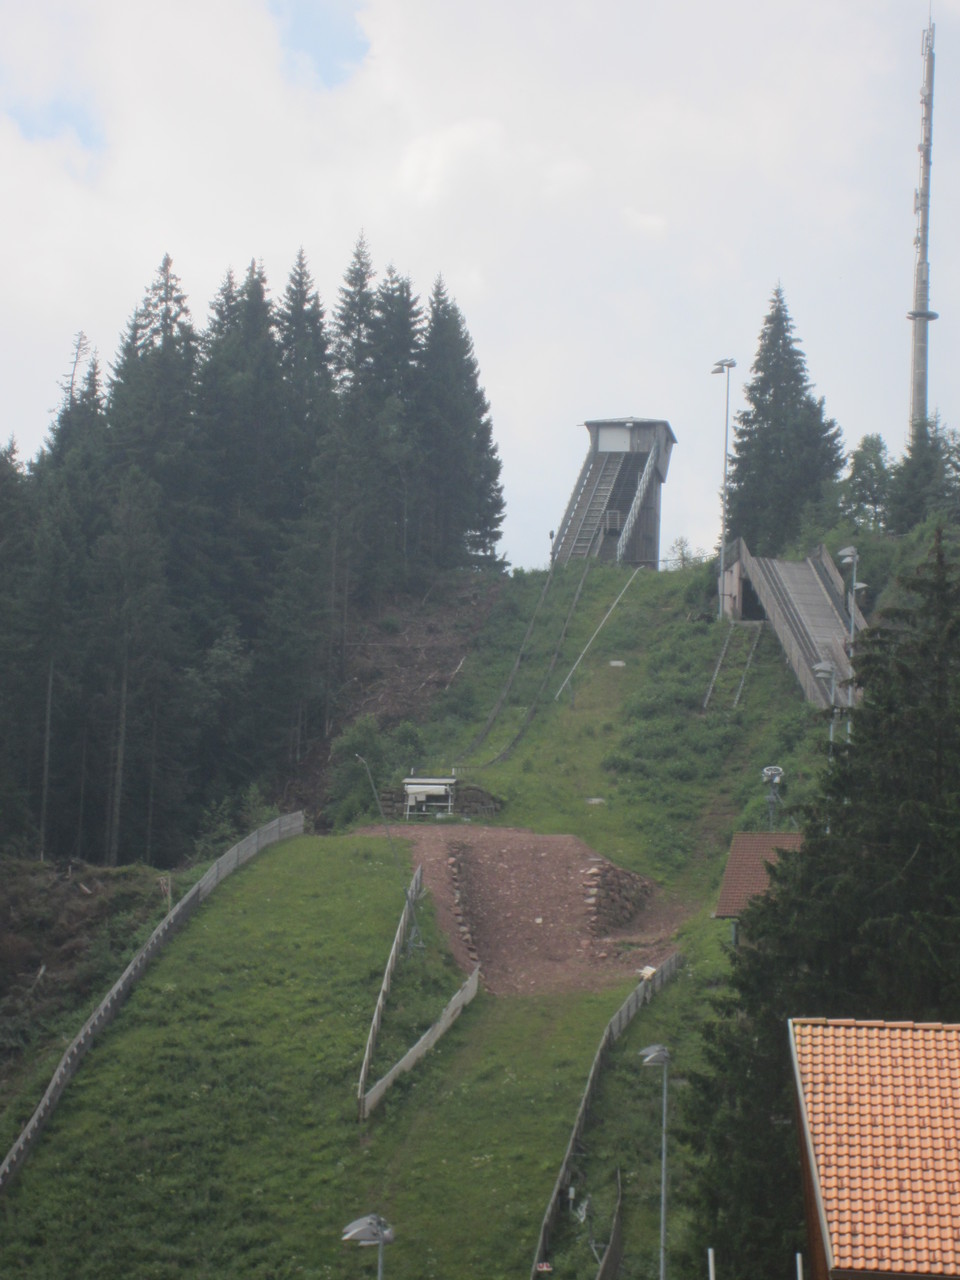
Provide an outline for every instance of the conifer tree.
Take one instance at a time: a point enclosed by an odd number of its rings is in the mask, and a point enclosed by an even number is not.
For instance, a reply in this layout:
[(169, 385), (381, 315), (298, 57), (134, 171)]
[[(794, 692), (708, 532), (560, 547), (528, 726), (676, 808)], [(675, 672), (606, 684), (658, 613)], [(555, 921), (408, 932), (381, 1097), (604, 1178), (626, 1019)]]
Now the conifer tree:
[(856, 527), (880, 529), (886, 525), (890, 485), (890, 467), (886, 445), (879, 433), (864, 436), (850, 457), (848, 474), (843, 483), (842, 507), (844, 515), (851, 519)]
[(370, 371), (374, 301), (373, 279), (374, 272), (368, 246), (362, 232), (355, 246), (353, 255), (339, 292), (339, 298), (334, 317), (334, 365), (338, 386), (342, 394), (354, 396), (363, 391)]
[(852, 740), (836, 749), (817, 798), (804, 815), (804, 848), (782, 854), (771, 874), (771, 893), (751, 903), (740, 923), (741, 944), (732, 957), (732, 996), (718, 1003), (718, 1017), (704, 1033), (708, 1071), (693, 1079), (687, 1131), (703, 1155), (697, 1189), (697, 1236), (715, 1246), (731, 1278), (791, 1274), (793, 1252), (803, 1241), (799, 1168), (786, 1019), (803, 1016), (955, 1021), (960, 1014), (960, 789), (960, 561), (939, 531), (927, 562), (900, 584), (900, 598), (859, 639), (856, 666), (863, 699), (854, 711)]
[(945, 519), (955, 524), (960, 520), (960, 472), (958, 468), (958, 443), (955, 435), (943, 429), (937, 418), (915, 423), (905, 455), (891, 470), (888, 491), (888, 526), (893, 534), (904, 534), (931, 518)]
[(778, 284), (762, 328), (751, 380), (743, 390), (749, 407), (737, 414), (729, 476), (728, 536), (743, 537), (753, 554), (772, 556), (787, 548), (801, 531), (805, 507), (822, 502), (829, 485), (838, 478), (843, 462), (840, 431), (835, 422), (826, 418), (823, 399), (816, 399), (807, 375), (806, 360), (798, 346), (782, 290)]
[(331, 370), (324, 312), (302, 249), (298, 253), (277, 313), (277, 321), (283, 405), (283, 429), (288, 438), (287, 452), (289, 465), (284, 494), (288, 517), (292, 518), (301, 508), (308, 484), (309, 470), (321, 439), (331, 430), (334, 411)]
[(419, 540), (419, 551), (428, 563), (445, 567), (484, 562), (493, 563), (504, 510), (500, 473), (501, 465), (493, 439), (487, 399), (479, 382), (479, 371), (472, 342), (458, 306), (450, 299), (442, 278), (438, 278), (431, 295), (422, 361), (422, 376), (418, 410), (419, 446), (422, 465)]

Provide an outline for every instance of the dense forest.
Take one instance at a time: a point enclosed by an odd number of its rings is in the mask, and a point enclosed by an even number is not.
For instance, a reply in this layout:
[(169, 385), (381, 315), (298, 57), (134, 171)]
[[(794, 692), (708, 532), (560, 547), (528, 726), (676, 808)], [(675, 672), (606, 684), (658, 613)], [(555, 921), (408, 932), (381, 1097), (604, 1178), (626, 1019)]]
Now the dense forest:
[(0, 847), (108, 864), (139, 860), (166, 866), (183, 856), (206, 813), (237, 803), (254, 781), (294, 769), (309, 740), (330, 736), (343, 677), (344, 642), (355, 612), (452, 567), (496, 566), (503, 511), (500, 464), (473, 346), (462, 315), (439, 277), (424, 308), (409, 281), (390, 267), (378, 281), (361, 236), (328, 319), (301, 251), (280, 298), (271, 299), (263, 269), (254, 261), (241, 282), (228, 272), (210, 308), (206, 329), (197, 329), (169, 256), (131, 317), (108, 376), (79, 334), (58, 413), (41, 454), (25, 468), (12, 443), (0, 453), (0, 649), (6, 677), (0, 690)]

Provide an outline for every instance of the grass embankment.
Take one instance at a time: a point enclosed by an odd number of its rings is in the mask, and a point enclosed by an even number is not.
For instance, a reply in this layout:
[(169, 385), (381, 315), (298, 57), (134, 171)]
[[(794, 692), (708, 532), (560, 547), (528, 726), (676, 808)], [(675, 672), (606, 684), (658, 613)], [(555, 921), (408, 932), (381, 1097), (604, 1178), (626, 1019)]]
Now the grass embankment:
[[(76, 863), (70, 868), (10, 856), (0, 859), (0, 1152), (5, 1155), (39, 1100), (67, 1045), (168, 909), (157, 869), (136, 865), (108, 868)], [(205, 869), (201, 867), (169, 873), (174, 900), (186, 892)]]
[[(599, 1035), (627, 988), (566, 997), (497, 998), (482, 993), (425, 1063), (397, 1085), (365, 1127), (356, 1123), (355, 1086), (370, 1017), (410, 871), (394, 865), (385, 841), (344, 838), (281, 845), (224, 884), (151, 972), (70, 1088), (47, 1136), (4, 1202), (0, 1273), (53, 1276), (348, 1276), (376, 1273), (375, 1251), (341, 1247), (339, 1231), (354, 1216), (380, 1210), (397, 1228), (385, 1267), (390, 1277), (505, 1277), (525, 1274)], [(762, 767), (782, 765), (792, 798), (803, 794), (821, 762), (825, 727), (803, 701), (772, 635), (762, 637), (737, 707), (732, 705), (745, 664), (746, 649), (728, 659), (707, 712), (702, 705), (727, 629), (703, 620), (702, 571), (637, 578), (557, 702), (553, 696), (625, 581), (622, 571), (594, 568), (536, 717), (506, 761), (482, 767), (510, 741), (541, 683), (581, 571), (558, 574), (503, 714), (469, 760), (466, 752), (500, 691), (541, 588), (543, 575), (521, 575), (507, 584), (489, 624), (429, 722), (421, 727), (421, 768), (441, 772), (467, 760), (470, 775), (504, 800), (501, 823), (578, 835), (610, 859), (650, 877), (690, 914), (681, 944), (692, 965), (640, 1015), (618, 1046), (586, 1142), (577, 1196), (592, 1195), (595, 1237), (605, 1240), (617, 1163), (625, 1179), (626, 1277), (655, 1274), (659, 1193), (660, 1075), (637, 1066), (638, 1047), (663, 1040), (673, 1051), (671, 1097), (676, 1098), (695, 1059), (708, 986), (723, 974), (718, 940), (727, 931), (708, 917), (733, 829), (768, 826)], [(390, 1000), (377, 1067), (416, 1038), (460, 984), (427, 912), (420, 912), (428, 948), (404, 964)], [(596, 1268), (585, 1233), (573, 1219), (557, 1243), (556, 1274), (588, 1277)], [(675, 1191), (681, 1190), (687, 1152), (672, 1152)], [(682, 1213), (672, 1214), (674, 1239), (684, 1231)]]
[[(297, 840), (271, 850), (223, 884), (146, 976), (71, 1085), (42, 1141), (1, 1204), (0, 1274), (7, 1276), (354, 1276), (371, 1258), (340, 1246), (340, 1229), (352, 1218), (376, 1209), (396, 1222), (398, 1238), (389, 1255), (391, 1276), (514, 1275), (526, 1265), (596, 1036), (583, 1034), (585, 1022), (603, 1027), (610, 995), (570, 1002), (556, 997), (505, 1002), (481, 995), (416, 1075), (405, 1077), (366, 1126), (356, 1124), (356, 1077), (384, 961), (402, 904), (406, 877), (386, 854), (385, 841), (347, 838)], [(412, 1040), (433, 1020), (461, 980), (426, 908), (420, 914), (426, 949), (403, 961), (391, 1002), (391, 1019), (405, 1022)]]

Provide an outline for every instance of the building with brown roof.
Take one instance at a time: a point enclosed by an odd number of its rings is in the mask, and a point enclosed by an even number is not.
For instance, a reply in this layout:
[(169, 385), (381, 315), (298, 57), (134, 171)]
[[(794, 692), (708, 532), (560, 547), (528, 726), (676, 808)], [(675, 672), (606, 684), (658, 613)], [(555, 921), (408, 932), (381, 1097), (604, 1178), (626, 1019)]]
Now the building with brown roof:
[(789, 1025), (798, 1103), (803, 1180), (812, 1269), (815, 1280), (892, 1277), (960, 1277), (960, 1025), (796, 1018)]
[[(719, 919), (738, 920), (751, 900), (766, 893), (769, 886), (769, 867), (778, 861), (779, 850), (796, 850), (802, 847), (802, 834), (798, 832), (739, 832), (734, 835), (714, 916)], [(733, 934), (736, 940), (736, 923)]]

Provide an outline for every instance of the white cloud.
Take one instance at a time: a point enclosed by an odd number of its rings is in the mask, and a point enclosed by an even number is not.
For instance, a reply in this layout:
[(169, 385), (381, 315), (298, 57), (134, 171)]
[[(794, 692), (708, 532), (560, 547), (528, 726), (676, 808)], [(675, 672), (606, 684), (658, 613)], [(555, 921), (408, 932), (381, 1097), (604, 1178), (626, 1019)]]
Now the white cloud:
[[(663, 501), (663, 546), (679, 534), (708, 547), (718, 535), (723, 404), (710, 368), (717, 355), (736, 355), (735, 410), (773, 285), (781, 279), (817, 388), (851, 441), (879, 429), (898, 453), (907, 430), (913, 217), (924, 0), (800, 0), (638, 5), (619, 0), (554, 1), (368, 0), (353, 13), (345, 0), (175, 0), (161, 7), (102, 0), (0, 0), (0, 159), (7, 181), (7, 267), (0, 309), (0, 348), (8, 414), (0, 436), (14, 432), (28, 455), (40, 444), (77, 329), (86, 329), (107, 361), (164, 252), (170, 252), (200, 322), (227, 268), (261, 257), (276, 293), (302, 243), (329, 310), (361, 227), (381, 268), (391, 261), (426, 295), (439, 272), (465, 312), (492, 407), (509, 505), (504, 549), (516, 564), (541, 564), (586, 450), (585, 418), (628, 412), (670, 418), (679, 439)], [(960, 0), (938, 8), (932, 231), (932, 305), (944, 315), (931, 332), (931, 403), (956, 425), (955, 315), (960, 258), (950, 242), (958, 206)]]

